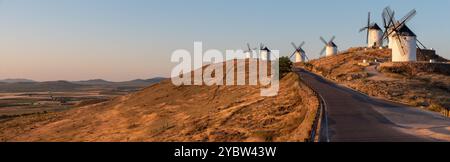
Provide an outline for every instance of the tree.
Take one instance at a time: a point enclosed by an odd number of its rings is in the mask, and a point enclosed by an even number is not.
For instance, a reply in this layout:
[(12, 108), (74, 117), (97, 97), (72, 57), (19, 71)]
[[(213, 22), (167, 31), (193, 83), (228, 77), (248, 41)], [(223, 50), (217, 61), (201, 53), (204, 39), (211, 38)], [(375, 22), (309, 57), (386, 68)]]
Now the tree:
[(279, 64), (280, 78), (284, 77), (284, 76), (290, 72), (292, 72), (292, 68), (293, 64), (288, 57), (284, 56), (279, 58)]

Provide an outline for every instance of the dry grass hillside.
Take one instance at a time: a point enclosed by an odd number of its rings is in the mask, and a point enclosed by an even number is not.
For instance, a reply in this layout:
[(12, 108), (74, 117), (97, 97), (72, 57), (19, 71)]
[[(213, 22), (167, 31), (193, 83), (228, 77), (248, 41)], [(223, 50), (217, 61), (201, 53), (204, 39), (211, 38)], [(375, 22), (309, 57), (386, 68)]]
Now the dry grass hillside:
[[(443, 112), (450, 107), (450, 64), (444, 63), (431, 64), (424, 61), (415, 63), (389, 63), (391, 55), (391, 51), (387, 49), (376, 49), (352, 48), (347, 51), (335, 56), (318, 59), (305, 64), (296, 64), (296, 66), (305, 68), (334, 81), (352, 88), (372, 96), (383, 98), (408, 104), (412, 106), (426, 108), (435, 111)], [(365, 60), (372, 62), (370, 66), (364, 66), (358, 65)], [(421, 56), (421, 58), (440, 57), (436, 55), (431, 56)], [(372, 63), (375, 59), (379, 63)]]
[(168, 79), (138, 92), (117, 98), (109, 102), (83, 107), (62, 112), (21, 117), (6, 121), (0, 122), (0, 141), (7, 141), (303, 141), (308, 135), (317, 109), (318, 101), (311, 90), (301, 83), (298, 76), (293, 73), (288, 73), (280, 82), (280, 88), (279, 95), (272, 97), (260, 97), (260, 86), (174, 86)]

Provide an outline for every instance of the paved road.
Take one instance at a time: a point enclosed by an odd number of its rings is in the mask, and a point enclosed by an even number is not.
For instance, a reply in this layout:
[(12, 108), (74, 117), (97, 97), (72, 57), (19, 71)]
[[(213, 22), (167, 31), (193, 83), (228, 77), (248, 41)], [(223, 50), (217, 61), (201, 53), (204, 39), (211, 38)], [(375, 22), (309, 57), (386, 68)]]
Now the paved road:
[[(339, 86), (326, 80), (319, 76), (303, 70), (298, 69), (298, 72), (305, 82), (318, 92), (323, 97), (327, 107), (328, 131), (328, 139), (332, 142), (390, 142), (399, 142), (406, 141), (410, 142), (421, 141), (435, 141), (434, 139), (409, 133), (406, 133), (400, 129), (408, 125), (402, 125), (397, 122), (395, 123), (385, 115), (394, 113), (381, 113), (376, 109), (381, 108), (386, 111), (397, 110), (402, 110), (399, 113), (408, 111), (414, 108), (408, 108), (404, 105), (398, 104), (369, 97), (345, 87)], [(432, 120), (440, 124), (431, 125), (436, 127), (441, 126), (450, 126), (448, 121), (439, 117), (439, 115), (414, 111), (414, 115), (418, 115), (422, 120)], [(398, 118), (399, 120), (403, 120), (404, 118)], [(394, 115), (400, 116), (398, 113)], [(398, 119), (394, 117), (393, 119)]]

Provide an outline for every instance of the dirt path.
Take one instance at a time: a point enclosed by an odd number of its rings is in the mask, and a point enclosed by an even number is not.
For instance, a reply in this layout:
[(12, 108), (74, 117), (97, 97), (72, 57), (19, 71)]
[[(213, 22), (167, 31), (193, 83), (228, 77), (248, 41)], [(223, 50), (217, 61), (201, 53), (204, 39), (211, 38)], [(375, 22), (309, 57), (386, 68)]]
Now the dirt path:
[(379, 65), (371, 65), (373, 66), (369, 66), (365, 68), (365, 71), (369, 74), (369, 78), (367, 79), (378, 81), (392, 81), (399, 80), (391, 77), (389, 77), (387, 76), (382, 73), (381, 73), (377, 70), (377, 66)]

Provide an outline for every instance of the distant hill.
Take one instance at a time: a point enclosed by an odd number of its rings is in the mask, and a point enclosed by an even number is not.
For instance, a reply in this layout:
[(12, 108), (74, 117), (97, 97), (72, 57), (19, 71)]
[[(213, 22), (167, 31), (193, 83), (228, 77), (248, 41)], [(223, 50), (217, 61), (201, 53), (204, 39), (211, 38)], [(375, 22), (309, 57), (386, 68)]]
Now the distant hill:
[(5, 83), (24, 83), (35, 82), (37, 81), (26, 79), (2, 79), (4, 80), (0, 80), (0, 82)]
[(137, 79), (128, 81), (118, 82), (114, 82), (101, 79), (86, 80), (82, 81), (73, 81), (73, 83), (80, 84), (97, 85), (114, 84), (122, 84), (145, 83), (156, 83), (161, 81), (167, 78), (158, 77), (154, 77), (156, 78), (146, 79)]
[(94, 79), (92, 80), (79, 81), (75, 81), (72, 83), (87, 85), (101, 85), (110, 84), (114, 84), (114, 82), (107, 81), (102, 79)]
[(116, 84), (123, 86), (142, 86), (147, 85), (147, 86), (152, 84), (162, 82), (160, 81), (167, 79), (165, 78), (158, 77), (150, 79), (143, 80), (145, 79), (138, 79), (129, 81), (121, 82), (117, 82)]
[(155, 78), (148, 79), (145, 81), (152, 82), (160, 82), (168, 78), (159, 77), (155, 77)]
[(148, 86), (155, 83), (158, 83), (167, 78), (157, 77), (156, 78), (146, 79), (138, 79), (127, 81), (120, 82), (116, 82), (108, 81), (100, 79), (89, 80), (81, 81), (76, 81), (72, 82), (72, 83), (84, 85), (106, 86), (111, 87), (134, 86), (132, 87), (143, 87)]
[(7, 83), (0, 83), (0, 92), (36, 92), (55, 91), (74, 91), (87, 86), (72, 83), (67, 81), (50, 81), (48, 82), (27, 82)]
[(112, 90), (116, 89), (125, 90), (138, 90), (160, 82), (166, 78), (162, 78), (158, 77), (157, 78), (147, 79), (146, 80), (140, 79), (122, 82), (113, 82), (100, 79), (89, 80), (83, 81), (56, 81), (40, 82), (36, 82), (31, 80), (23, 79), (9, 79), (0, 81), (0, 92), (35, 92), (58, 91), (66, 91), (64, 92), (72, 91), (78, 91), (86, 89), (92, 89), (103, 90), (107, 89)]

